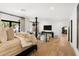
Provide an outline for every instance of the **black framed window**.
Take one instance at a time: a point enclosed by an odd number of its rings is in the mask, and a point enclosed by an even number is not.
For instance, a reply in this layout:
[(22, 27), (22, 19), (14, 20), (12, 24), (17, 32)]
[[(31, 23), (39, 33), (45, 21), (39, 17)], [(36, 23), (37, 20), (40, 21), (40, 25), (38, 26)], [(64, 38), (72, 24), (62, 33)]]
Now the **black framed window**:
[(15, 32), (20, 32), (20, 22), (16, 21), (5, 20), (1, 20), (3, 23), (5, 28), (6, 27), (12, 27)]
[(9, 25), (10, 27), (9, 22), (3, 22), (4, 26), (5, 27), (9, 27)]

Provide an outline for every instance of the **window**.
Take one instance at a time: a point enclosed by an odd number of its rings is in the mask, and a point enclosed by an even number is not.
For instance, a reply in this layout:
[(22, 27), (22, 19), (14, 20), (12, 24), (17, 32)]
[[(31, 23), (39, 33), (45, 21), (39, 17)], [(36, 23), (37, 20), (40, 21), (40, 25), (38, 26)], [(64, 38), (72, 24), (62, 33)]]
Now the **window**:
[(9, 27), (9, 22), (3, 22), (4, 26), (5, 27)]
[(18, 32), (19, 30), (19, 24), (17, 23), (12, 22), (12, 26), (11, 26), (15, 32)]
[(4, 27), (12, 27), (15, 32), (20, 32), (20, 22), (7, 20), (2, 20)]

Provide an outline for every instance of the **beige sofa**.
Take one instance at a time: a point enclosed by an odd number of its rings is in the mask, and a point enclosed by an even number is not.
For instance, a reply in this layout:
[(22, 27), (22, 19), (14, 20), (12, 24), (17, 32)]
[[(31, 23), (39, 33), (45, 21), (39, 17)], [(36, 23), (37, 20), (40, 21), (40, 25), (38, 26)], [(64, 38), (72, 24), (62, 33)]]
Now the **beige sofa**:
[[(13, 28), (9, 28), (3, 29), (5, 28), (0, 28), (0, 56), (13, 56), (18, 54), (26, 49), (34, 44), (37, 44), (36, 43), (36, 39), (34, 37), (35, 41), (34, 40), (35, 43), (33, 43), (33, 40), (31, 40), (28, 38), (23, 38), (22, 36), (25, 36), (23, 35), (28, 36), (25, 34), (19, 34), (22, 35), (21, 38), (18, 33), (18, 35), (14, 35), (14, 33), (12, 29)], [(27, 42), (28, 39), (30, 40), (28, 41)]]
[(20, 40), (15, 38), (12, 40), (7, 41), (7, 34), (4, 28), (0, 28), (0, 55), (4, 56), (7, 55), (13, 55), (17, 52), (21, 50), (21, 45)]

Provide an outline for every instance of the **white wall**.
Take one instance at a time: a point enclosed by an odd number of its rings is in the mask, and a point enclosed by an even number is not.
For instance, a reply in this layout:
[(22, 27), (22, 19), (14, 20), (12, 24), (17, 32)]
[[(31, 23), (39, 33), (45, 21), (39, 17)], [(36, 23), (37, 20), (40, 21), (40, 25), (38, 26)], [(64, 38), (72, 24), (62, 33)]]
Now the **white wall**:
[(58, 35), (59, 36), (62, 32), (62, 28), (63, 26), (67, 26), (67, 21), (63, 20), (58, 20), (54, 21), (52, 20), (48, 20), (42, 19), (44, 20), (39, 21), (39, 27), (40, 31), (43, 31), (43, 26), (46, 25), (52, 25), (52, 30), (54, 33), (54, 35)]
[(28, 32), (29, 30), (29, 18), (27, 16), (25, 19), (25, 32)]
[(73, 29), (72, 34), (73, 32), (72, 37), (72, 43), (71, 44), (74, 49), (76, 53), (76, 55), (79, 55), (79, 51), (77, 49), (77, 4), (76, 4), (73, 10), (72, 14), (70, 18), (70, 20), (74, 21), (73, 22), (72, 27), (73, 25), (72, 31)]
[(25, 32), (25, 19), (20, 19), (20, 30), (21, 32)]
[[(57, 20), (48, 19), (38, 18), (39, 26), (39, 30), (40, 32), (43, 31), (43, 26), (46, 25), (52, 25), (52, 30), (54, 33), (54, 35), (59, 35), (57, 36), (61, 35), (62, 31), (62, 27), (65, 26), (69, 25), (68, 24), (68, 20), (67, 19), (61, 20), (57, 19)], [(29, 31), (33, 30), (32, 29), (32, 24), (29, 24)], [(34, 18), (30, 18), (30, 21), (35, 21), (35, 19)]]

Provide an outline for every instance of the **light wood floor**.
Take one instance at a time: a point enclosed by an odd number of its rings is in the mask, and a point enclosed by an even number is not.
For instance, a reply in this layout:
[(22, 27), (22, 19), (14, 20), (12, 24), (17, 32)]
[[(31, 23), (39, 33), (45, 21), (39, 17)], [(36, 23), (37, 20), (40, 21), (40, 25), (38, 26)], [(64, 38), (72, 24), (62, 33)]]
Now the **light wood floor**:
[(61, 35), (60, 37), (56, 38), (52, 38), (47, 42), (38, 41), (38, 50), (34, 52), (33, 52), (32, 56), (75, 56), (74, 50), (73, 49), (70, 44), (67, 40), (67, 36), (65, 35)]

